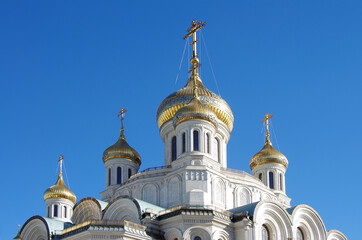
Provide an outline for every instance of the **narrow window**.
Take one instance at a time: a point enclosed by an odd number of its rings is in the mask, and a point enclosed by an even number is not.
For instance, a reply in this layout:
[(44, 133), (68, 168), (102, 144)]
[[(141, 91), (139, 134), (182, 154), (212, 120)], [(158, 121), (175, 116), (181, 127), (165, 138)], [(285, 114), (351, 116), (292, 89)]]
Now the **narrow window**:
[(206, 145), (207, 153), (210, 153), (210, 136), (208, 133), (206, 136)]
[(195, 151), (199, 151), (199, 132), (195, 130), (194, 132), (193, 130), (193, 150)]
[(262, 240), (268, 240), (270, 239), (269, 234), (270, 236), (268, 228), (264, 225), (262, 225), (262, 232), (261, 230), (262, 234)]
[(108, 171), (108, 186), (112, 185), (111, 184), (111, 168), (109, 168)]
[(171, 159), (172, 161), (176, 160), (177, 156), (177, 147), (176, 136), (174, 136), (171, 141)]
[(283, 177), (281, 173), (280, 172), (279, 176), (280, 190), (283, 191)]
[(51, 217), (51, 209), (49, 205), (47, 209), (48, 211), (47, 216), (50, 217)]
[(269, 172), (269, 187), (272, 189), (274, 189), (274, 176), (273, 172)]
[(132, 174), (132, 171), (129, 167), (128, 172), (128, 178), (130, 178)]
[(186, 135), (184, 132), (182, 135), (182, 152), (184, 153), (186, 150)]
[(219, 164), (221, 161), (221, 154), (220, 147), (220, 143), (219, 139), (215, 138), (216, 140), (217, 147), (216, 145), (217, 152), (217, 157)]
[(54, 210), (53, 208), (54, 213), (54, 217), (58, 217), (58, 205), (54, 205)]
[(304, 240), (304, 236), (303, 233), (300, 228), (297, 228), (297, 240)]
[(259, 178), (262, 182), (262, 173), (259, 173)]
[(67, 218), (67, 208), (68, 207), (64, 206), (64, 218)]
[(121, 184), (122, 182), (122, 169), (123, 168), (119, 167), (117, 169), (117, 184)]

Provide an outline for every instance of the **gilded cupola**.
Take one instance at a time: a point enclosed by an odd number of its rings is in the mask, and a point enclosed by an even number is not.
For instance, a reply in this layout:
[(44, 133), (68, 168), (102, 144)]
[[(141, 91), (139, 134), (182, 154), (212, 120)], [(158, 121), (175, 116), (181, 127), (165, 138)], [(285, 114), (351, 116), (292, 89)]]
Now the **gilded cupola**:
[(266, 139), (263, 147), (258, 153), (253, 156), (249, 164), (252, 171), (256, 166), (264, 165), (262, 164), (275, 163), (284, 166), (286, 170), (288, 166), (288, 161), (286, 157), (281, 153), (274, 149), (270, 140), (269, 123), (269, 119), (273, 117), (273, 115), (267, 114), (262, 122), (265, 122), (266, 128)]
[(182, 122), (188, 120), (194, 119), (198, 119), (208, 121), (212, 123), (216, 128), (217, 126), (217, 118), (215, 113), (208, 107), (205, 104), (201, 103), (197, 93), (197, 86), (195, 86), (194, 91), (194, 96), (190, 102), (186, 105), (179, 109), (175, 114), (173, 118), (173, 126), (176, 128), (177, 125)]
[(59, 160), (60, 164), (60, 172), (59, 170), (58, 178), (55, 184), (47, 189), (44, 193), (44, 200), (46, 200), (52, 198), (59, 198), (66, 199), (70, 201), (74, 204), (76, 201), (76, 197), (74, 193), (69, 189), (66, 186), (63, 180), (62, 169), (62, 164), (63, 156), (61, 155)]
[(124, 114), (126, 111), (123, 107), (119, 115), (120, 117), (121, 115), (121, 132), (117, 142), (113, 145), (109, 147), (104, 151), (103, 156), (103, 161), (104, 163), (109, 160), (111, 159), (118, 158), (123, 158), (128, 159), (134, 162), (139, 165), (141, 164), (141, 158), (137, 151), (130, 147), (126, 140), (124, 133), (123, 122), (124, 118)]
[(181, 89), (173, 93), (163, 100), (159, 106), (157, 110), (157, 122), (159, 129), (164, 124), (169, 121), (173, 120), (175, 115), (178, 110), (187, 105), (193, 100), (194, 96), (194, 91), (195, 87), (197, 88), (196, 92), (199, 97), (199, 102), (203, 104), (208, 108), (212, 110), (217, 118), (226, 125), (227, 129), (231, 132), (233, 128), (234, 117), (230, 107), (222, 98), (209, 90), (204, 86), (200, 78), (198, 73), (198, 69), (201, 65), (197, 57), (196, 48), (197, 39), (196, 38), (196, 31), (202, 28), (205, 24), (197, 21), (193, 21), (192, 26), (188, 30), (189, 33), (185, 36), (185, 39), (192, 35), (193, 39), (192, 45), (193, 47), (193, 56), (191, 60), (192, 67), (190, 71), (191, 75), (186, 85)]

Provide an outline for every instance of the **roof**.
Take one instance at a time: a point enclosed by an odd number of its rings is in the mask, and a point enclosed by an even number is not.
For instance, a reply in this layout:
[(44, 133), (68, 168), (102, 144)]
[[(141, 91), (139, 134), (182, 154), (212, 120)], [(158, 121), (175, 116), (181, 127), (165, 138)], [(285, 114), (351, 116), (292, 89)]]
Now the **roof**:
[(232, 209), (228, 210), (230, 212), (234, 214), (236, 213), (243, 212), (248, 212), (249, 216), (253, 216), (254, 215), (254, 211), (257, 205), (260, 201), (256, 202), (248, 204)]
[(165, 210), (164, 208), (158, 206), (144, 201), (136, 198), (134, 198), (138, 203), (140, 207), (141, 213), (148, 212), (151, 212), (148, 210), (150, 209), (154, 211), (150, 211), (153, 212), (157, 212)]

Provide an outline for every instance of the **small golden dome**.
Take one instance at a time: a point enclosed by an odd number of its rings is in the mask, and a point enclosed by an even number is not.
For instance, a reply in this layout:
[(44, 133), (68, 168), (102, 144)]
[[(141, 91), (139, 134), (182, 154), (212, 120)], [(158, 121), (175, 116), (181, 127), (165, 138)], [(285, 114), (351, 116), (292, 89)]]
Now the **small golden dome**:
[[(194, 80), (191, 76), (185, 87), (173, 93), (166, 98), (159, 106), (157, 112), (157, 123), (159, 128), (166, 122), (173, 119), (177, 111), (181, 108), (185, 106), (190, 103), (194, 96), (193, 92), (194, 84)], [(217, 118), (224, 123), (225, 123), (230, 132), (232, 131), (234, 118), (231, 109), (227, 103), (219, 96), (207, 89), (203, 84), (200, 78), (197, 76), (196, 84), (197, 86), (197, 93), (199, 96), (199, 101), (214, 112)]]
[(105, 163), (107, 160), (115, 158), (125, 158), (130, 160), (134, 162), (139, 165), (141, 164), (141, 159), (139, 154), (131, 147), (129, 145), (126, 141), (124, 134), (124, 130), (122, 128), (121, 130), (121, 134), (117, 142), (113, 145), (106, 149), (103, 154), (103, 162)]
[(253, 156), (249, 164), (252, 171), (256, 166), (257, 166), (269, 163), (275, 163), (283, 165), (286, 169), (288, 166), (288, 161), (286, 157), (281, 153), (276, 150), (275, 150), (270, 141), (267, 140), (264, 145), (264, 146), (258, 153)]
[(59, 174), (57, 182), (52, 186), (45, 191), (44, 194), (44, 200), (51, 198), (61, 198), (66, 199), (74, 203), (76, 202), (76, 197), (74, 193), (65, 186), (62, 175), (62, 171), (60, 171)]
[(206, 104), (201, 103), (198, 97), (194, 97), (189, 104), (179, 109), (175, 114), (173, 118), (173, 126), (175, 127), (180, 123), (187, 120), (194, 119), (200, 119), (205, 120), (211, 122), (216, 128), (217, 126), (217, 119), (216, 114), (208, 107), (204, 105)]

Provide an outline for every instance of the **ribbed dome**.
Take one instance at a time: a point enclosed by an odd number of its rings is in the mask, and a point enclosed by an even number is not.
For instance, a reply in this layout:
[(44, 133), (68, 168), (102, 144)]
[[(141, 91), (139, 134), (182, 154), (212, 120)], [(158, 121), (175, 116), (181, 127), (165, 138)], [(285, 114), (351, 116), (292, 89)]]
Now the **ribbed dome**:
[(137, 164), (140, 165), (141, 163), (141, 159), (139, 154), (131, 147), (129, 145), (126, 141), (125, 137), (124, 136), (124, 132), (122, 128), (121, 130), (121, 134), (117, 142), (113, 145), (106, 149), (103, 154), (103, 162), (105, 162), (110, 159), (117, 158), (125, 158), (133, 161)]
[(52, 186), (45, 191), (44, 194), (44, 200), (51, 198), (61, 198), (66, 199), (74, 203), (76, 202), (76, 197), (74, 193), (65, 186), (62, 175), (62, 173), (60, 170), (57, 182)]
[(195, 119), (200, 119), (208, 121), (212, 123), (216, 128), (217, 126), (217, 119), (216, 115), (211, 109), (200, 102), (199, 98), (195, 97), (188, 104), (178, 110), (175, 114), (173, 118), (173, 126), (175, 127), (180, 123), (186, 120)]
[(269, 163), (275, 163), (283, 165), (286, 169), (288, 166), (288, 161), (286, 157), (281, 153), (276, 150), (275, 150), (270, 141), (266, 141), (263, 148), (256, 154), (253, 156), (249, 164), (252, 171), (256, 166), (257, 166)]
[[(191, 77), (188, 81), (185, 87), (175, 92), (170, 95), (162, 102), (158, 108), (157, 113), (157, 123), (159, 128), (166, 122), (174, 118), (177, 111), (181, 108), (187, 105), (192, 100), (194, 96), (193, 91), (194, 85), (194, 81)], [(224, 123), (225, 123), (230, 132), (232, 131), (234, 118), (231, 110), (228, 104), (219, 96), (212, 92), (206, 88), (197, 76), (197, 93), (199, 97), (199, 101), (214, 112), (217, 118)]]

